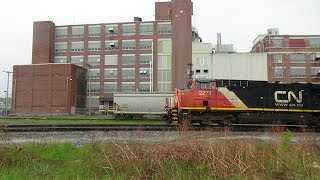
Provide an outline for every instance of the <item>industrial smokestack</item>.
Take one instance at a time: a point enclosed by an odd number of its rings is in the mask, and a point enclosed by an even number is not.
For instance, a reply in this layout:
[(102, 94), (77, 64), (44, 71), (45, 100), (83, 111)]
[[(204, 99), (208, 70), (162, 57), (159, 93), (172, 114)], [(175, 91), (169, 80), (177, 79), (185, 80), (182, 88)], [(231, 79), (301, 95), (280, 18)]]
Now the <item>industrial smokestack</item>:
[(217, 45), (221, 45), (221, 33), (218, 33), (217, 36)]

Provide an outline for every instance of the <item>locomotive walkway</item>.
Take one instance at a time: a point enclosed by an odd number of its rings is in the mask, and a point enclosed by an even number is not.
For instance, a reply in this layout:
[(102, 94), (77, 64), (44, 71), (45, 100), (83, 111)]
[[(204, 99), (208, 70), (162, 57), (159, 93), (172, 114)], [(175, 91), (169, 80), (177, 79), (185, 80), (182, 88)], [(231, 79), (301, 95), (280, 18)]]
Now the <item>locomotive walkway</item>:
[(225, 126), (225, 127), (214, 125), (206, 126), (192, 125), (188, 126), (170, 125), (124, 125), (86, 124), (77, 124), (49, 125), (45, 125), (0, 125), (0, 131), (5, 132), (47, 132), (60, 131), (58, 132), (67, 131), (212, 131), (221, 132), (225, 131), (240, 132), (280, 132), (288, 130), (292, 132), (300, 133), (311, 132), (319, 132), (319, 129), (311, 128), (304, 126), (293, 126), (271, 125), (239, 125)]

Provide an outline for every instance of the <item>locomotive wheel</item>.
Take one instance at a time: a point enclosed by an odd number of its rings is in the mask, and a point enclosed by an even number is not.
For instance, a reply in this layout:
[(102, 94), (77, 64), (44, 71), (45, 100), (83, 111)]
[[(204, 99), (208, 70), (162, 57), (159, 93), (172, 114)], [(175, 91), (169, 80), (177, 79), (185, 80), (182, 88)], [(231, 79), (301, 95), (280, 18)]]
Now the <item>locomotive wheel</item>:
[(168, 125), (172, 124), (172, 120), (168, 118), (168, 119), (165, 120)]
[(131, 118), (137, 120), (141, 120), (143, 116), (144, 115), (135, 115)]
[(216, 123), (220, 124), (219, 125), (224, 127), (227, 126), (231, 126), (232, 124), (231, 120), (224, 119), (226, 120), (222, 120)]
[(202, 126), (209, 126), (209, 124), (207, 123), (202, 122), (204, 121), (198, 121), (199, 125)]
[(320, 117), (316, 117), (314, 120), (314, 125), (313, 123), (314, 127), (319, 128), (320, 128)]
[(122, 119), (122, 115), (118, 114), (116, 114), (115, 117), (115, 119), (120, 120)]
[(307, 120), (305, 124), (309, 127), (314, 127), (319, 128), (320, 126), (320, 117), (313, 117), (313, 119), (308, 121)]
[(124, 115), (124, 118), (122, 119), (128, 119), (129, 120), (133, 119), (133, 116), (129, 114), (128, 115)]
[(224, 116), (221, 121), (220, 121), (217, 123), (221, 126), (231, 126), (232, 124), (233, 118), (230, 116)]

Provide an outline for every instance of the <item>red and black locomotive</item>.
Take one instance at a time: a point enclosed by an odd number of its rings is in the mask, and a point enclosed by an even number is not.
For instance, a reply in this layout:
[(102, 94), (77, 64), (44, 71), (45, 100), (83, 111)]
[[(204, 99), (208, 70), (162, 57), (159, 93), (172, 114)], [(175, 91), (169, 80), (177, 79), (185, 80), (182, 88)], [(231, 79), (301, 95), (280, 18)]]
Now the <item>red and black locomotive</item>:
[(188, 85), (188, 89), (185, 90), (175, 89), (173, 99), (167, 99), (166, 104), (168, 122), (177, 121), (181, 122), (186, 121), (193, 123), (205, 124), (216, 123), (220, 124), (233, 123), (239, 123), (240, 117), (251, 115), (257, 115), (259, 116), (266, 115), (272, 119), (276, 119), (277, 115), (288, 116), (295, 115), (305, 122), (306, 124), (319, 126), (320, 122), (320, 84), (304, 83), (292, 83), (288, 84), (280, 83), (271, 83), (264, 81), (236, 80), (225, 80), (193, 79)]

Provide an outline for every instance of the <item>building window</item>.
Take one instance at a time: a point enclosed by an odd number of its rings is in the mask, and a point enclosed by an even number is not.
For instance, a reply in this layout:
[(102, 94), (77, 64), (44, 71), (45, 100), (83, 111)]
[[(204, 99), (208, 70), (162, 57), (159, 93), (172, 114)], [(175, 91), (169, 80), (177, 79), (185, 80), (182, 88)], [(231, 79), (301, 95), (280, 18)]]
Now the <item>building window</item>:
[(198, 70), (197, 68), (196, 73), (200, 73), (201, 72), (199, 68)]
[(89, 41), (88, 44), (88, 51), (100, 51), (101, 47), (101, 42), (99, 41)]
[(67, 42), (58, 42), (60, 43), (55, 43), (55, 51), (56, 53), (63, 52), (67, 52)]
[(75, 38), (80, 38), (84, 37), (84, 27), (82, 26), (73, 26), (72, 29), (72, 37)]
[(99, 66), (100, 64), (100, 55), (89, 55), (88, 58), (88, 64), (92, 66)]
[(276, 63), (282, 63), (282, 54), (273, 54), (273, 62)]
[(106, 36), (118, 36), (118, 25), (116, 24), (112, 25), (105, 25)]
[(319, 74), (320, 76), (320, 67), (311, 67), (311, 77), (314, 78), (318, 78), (317, 75)]
[(314, 53), (310, 55), (311, 61), (313, 63), (319, 63), (320, 59), (320, 53)]
[(117, 79), (118, 75), (118, 73), (116, 72), (118, 72), (116, 68), (109, 68), (105, 69), (104, 73), (105, 79)]
[(150, 64), (150, 63), (152, 60), (152, 55), (150, 54), (140, 54), (140, 65), (146, 64)]
[(140, 79), (149, 79), (150, 77), (150, 69), (148, 68), (140, 68), (139, 72), (140, 74)]
[(172, 43), (171, 39), (159, 39), (158, 42), (157, 46), (158, 48), (158, 54), (170, 54), (171, 56), (172, 52)]
[(316, 39), (310, 39), (309, 41), (311, 49), (312, 48), (320, 48), (320, 38)]
[(172, 70), (170, 69), (159, 69), (158, 72), (158, 81), (167, 82), (171, 82), (172, 78)]
[(171, 68), (172, 66), (172, 61), (171, 56), (161, 55), (159, 55), (158, 58), (158, 68)]
[(207, 68), (205, 71), (204, 69), (204, 73), (208, 73), (208, 72)]
[[(95, 108), (99, 107), (100, 103), (99, 97), (100, 98), (99, 96), (91, 96), (90, 103), (90, 107), (92, 108), (97, 107)], [(89, 105), (89, 98), (87, 95), (86, 102), (86, 106), (88, 109)]]
[(105, 41), (105, 50), (110, 51), (117, 50), (118, 48), (118, 41)]
[(283, 68), (281, 67), (274, 67), (274, 77), (277, 78), (283, 78)]
[(172, 45), (171, 39), (159, 39), (158, 42), (158, 68), (157, 72), (151, 72), (153, 73), (157, 73), (158, 77), (157, 82), (157, 91), (160, 92), (166, 93), (168, 92), (172, 92)]
[(71, 63), (76, 64), (74, 65), (79, 65), (79, 66), (83, 65), (83, 56), (71, 56)]
[(136, 86), (135, 88), (135, 83), (133, 82), (122, 82), (122, 92), (135, 92)]
[[(91, 84), (87, 84), (87, 92), (89, 92), (89, 90), (94, 93), (96, 93), (100, 92), (100, 86), (99, 82), (92, 82)], [(90, 90), (89, 88), (90, 85)]]
[(139, 85), (139, 92), (150, 92), (150, 83), (146, 82), (140, 82)]
[(91, 70), (87, 70), (87, 78), (96, 79), (100, 79), (100, 69), (89, 69)]
[(67, 56), (56, 56), (54, 59), (54, 63), (67, 63)]
[(141, 50), (145, 50), (152, 49), (153, 43), (154, 42), (150, 39), (151, 40), (143, 39), (145, 40), (140, 40), (140, 48)]
[(159, 22), (158, 25), (158, 30), (157, 28), (158, 34), (171, 34), (172, 29), (171, 22)]
[(172, 93), (172, 83), (170, 82), (158, 82), (158, 92), (163, 93)]
[(123, 40), (122, 43), (122, 49), (125, 50), (135, 50), (135, 40)]
[(291, 74), (290, 77), (293, 78), (305, 78), (306, 76), (306, 68), (304, 67), (291, 67), (290, 70)]
[(282, 47), (283, 40), (281, 39), (272, 39), (272, 47)]
[(290, 63), (305, 63), (305, 58), (306, 58), (305, 54), (300, 54), (296, 53), (298, 54), (291, 54), (289, 55), (289, 59)]
[(126, 54), (122, 55), (122, 65), (135, 65), (135, 55), (133, 54)]
[(68, 28), (66, 27), (57, 27), (55, 30), (55, 38), (58, 39), (67, 38), (68, 36)]
[(131, 68), (123, 68), (122, 71), (122, 78), (125, 79), (135, 79), (135, 69)]
[(106, 55), (105, 58), (105, 65), (117, 65), (118, 63), (118, 55)]
[(83, 52), (84, 47), (84, 43), (82, 42), (72, 42), (71, 47), (72, 52)]
[(140, 34), (143, 35), (153, 35), (153, 23), (141, 23), (140, 26)]
[(117, 83), (115, 82), (105, 82), (104, 85), (104, 92), (107, 93), (113, 92), (117, 92)]
[(100, 37), (101, 35), (101, 26), (100, 25), (97, 25), (93, 26), (88, 26), (88, 36), (91, 37)]
[(123, 36), (131, 36), (135, 35), (135, 24), (123, 24), (122, 28), (123, 34)]

